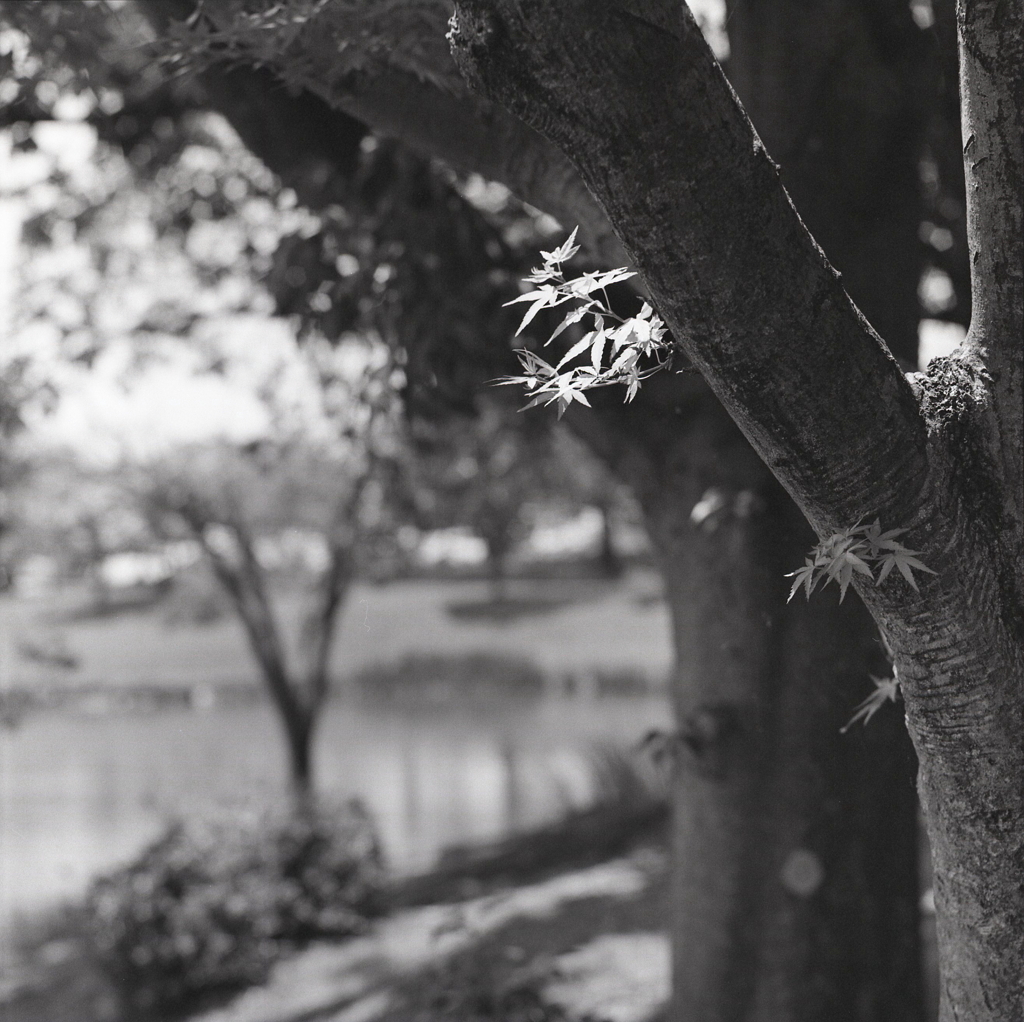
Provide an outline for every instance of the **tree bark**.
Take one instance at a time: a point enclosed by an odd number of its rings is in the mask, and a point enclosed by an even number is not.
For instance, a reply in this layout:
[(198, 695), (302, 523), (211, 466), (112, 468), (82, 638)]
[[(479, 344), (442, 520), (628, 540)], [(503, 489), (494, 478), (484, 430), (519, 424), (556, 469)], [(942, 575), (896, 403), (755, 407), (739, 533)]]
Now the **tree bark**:
[(506, 559), (507, 551), (502, 544), (487, 543), (487, 568), (490, 591), (490, 601), (497, 606), (508, 603), (508, 579)]
[(460, 3), (460, 30), (453, 35), (454, 52), (480, 89), (537, 125), (568, 153), (605, 208), (672, 332), (762, 456), (820, 530), (831, 532), (868, 512), (904, 511), (914, 502), (925, 476), (925, 433), (912, 391), (895, 361), (859, 313), (799, 218), (780, 183), (778, 168), (769, 158), (688, 11), (671, 2), (562, 4), (526, 15), (510, 0), (506, 3)]

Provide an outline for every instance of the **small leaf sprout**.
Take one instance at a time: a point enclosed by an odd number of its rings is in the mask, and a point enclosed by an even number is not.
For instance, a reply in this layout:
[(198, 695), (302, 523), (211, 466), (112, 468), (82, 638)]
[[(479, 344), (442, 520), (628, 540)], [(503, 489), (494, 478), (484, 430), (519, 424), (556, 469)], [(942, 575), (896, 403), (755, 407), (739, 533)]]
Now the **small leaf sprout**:
[[(858, 524), (834, 534), (821, 541), (812, 549), (803, 566), (785, 576), (794, 579), (787, 602), (803, 587), (808, 600), (819, 583), (826, 585), (832, 580), (840, 585), (840, 603), (856, 573), (880, 585), (895, 568), (915, 592), (920, 591), (913, 571), (938, 574), (918, 559), (919, 551), (910, 550), (897, 538), (907, 531), (903, 527), (882, 532), (880, 521), (876, 520), (868, 525)], [(877, 711), (888, 701), (896, 702), (900, 685), (895, 664), (891, 678), (871, 677), (876, 689), (857, 706), (854, 715), (840, 731), (845, 734), (856, 721), (861, 720), (866, 725)], [(886, 643), (887, 654), (892, 658), (892, 651)]]
[(844, 735), (857, 720), (862, 720), (865, 726), (876, 712), (888, 701), (895, 702), (899, 691), (899, 683), (895, 666), (891, 678), (879, 678), (872, 675), (871, 679), (875, 686), (875, 690), (857, 706), (853, 717), (839, 730)]
[[(633, 401), (642, 381), (666, 364), (670, 354), (665, 325), (647, 302), (634, 317), (623, 318), (612, 311), (606, 287), (637, 275), (625, 267), (601, 272), (587, 272), (568, 280), (561, 267), (580, 250), (575, 241), (578, 228), (552, 252), (542, 252), (543, 266), (532, 270), (525, 280), (537, 287), (505, 304), (530, 303), (515, 336), (519, 336), (541, 310), (570, 302), (575, 303), (545, 342), (545, 347), (572, 326), (592, 316), (592, 327), (553, 365), (532, 350), (516, 350), (523, 374), (499, 379), (499, 385), (522, 385), (531, 397), (525, 408), (555, 403), (559, 419), (574, 401), (590, 407), (585, 391), (619, 383), (626, 387), (626, 402)], [(642, 360), (653, 357), (654, 365), (642, 365)]]
[[(918, 551), (908, 549), (896, 538), (908, 530), (900, 528), (883, 532), (878, 519), (870, 525), (858, 524), (830, 536), (815, 546), (802, 567), (785, 576), (794, 579), (788, 599), (792, 599), (799, 589), (803, 588), (808, 599), (818, 584), (834, 581), (840, 586), (840, 603), (844, 597), (855, 573), (859, 574), (879, 585), (887, 578), (893, 568), (897, 569), (914, 591), (919, 591), (913, 570), (937, 573), (917, 559)], [(877, 579), (873, 568), (878, 568)]]

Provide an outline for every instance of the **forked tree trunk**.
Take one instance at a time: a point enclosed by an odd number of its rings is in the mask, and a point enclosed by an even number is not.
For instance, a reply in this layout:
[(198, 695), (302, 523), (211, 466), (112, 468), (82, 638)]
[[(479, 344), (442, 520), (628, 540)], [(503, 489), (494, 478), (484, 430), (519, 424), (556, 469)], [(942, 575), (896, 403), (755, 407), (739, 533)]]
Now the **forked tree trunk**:
[[(674, 943), (674, 1019), (750, 1019), (916, 1020), (924, 1017), (918, 906), (916, 759), (896, 708), (841, 736), (838, 731), (871, 687), (870, 676), (889, 673), (876, 627), (856, 598), (840, 606), (833, 595), (785, 604), (784, 573), (798, 567), (814, 540), (805, 520), (712, 399), (647, 432), (647, 462), (660, 466), (655, 481), (630, 480), (642, 498), (666, 583), (678, 656), (675, 704), (682, 737), (675, 790)], [(928, 67), (926, 43), (905, 9), (887, 11), (857, 0), (811, 13), (802, 4), (736, 4), (730, 15), (730, 76), (782, 170), (783, 180), (862, 307), (909, 367), (916, 362), (921, 218), (917, 168), (926, 109), (919, 96)], [(623, 417), (618, 436), (636, 432), (635, 422)], [(720, 741), (702, 734), (705, 727), (725, 729)], [(633, 454), (619, 460), (627, 472), (639, 462)], [(665, 452), (671, 434), (677, 454)]]
[[(670, 329), (822, 539), (875, 519), (907, 545), (877, 559), (902, 570), (854, 583), (893, 650), (920, 765), (920, 788), (934, 853), (943, 1021), (1004, 1022), (1024, 1015), (1024, 479), (1024, 8), (1001, 0), (963, 0), (958, 5), (973, 313), (964, 350), (908, 378), (861, 316), (781, 189), (778, 170), (755, 135), (689, 15), (668, 0), (568, 1), (545, 7), (514, 0), (460, 0), (452, 38), (458, 60), (480, 91), (514, 109), (569, 154), (607, 211)], [(915, 580), (908, 568), (911, 547), (924, 565)], [(654, 187), (645, 187), (652, 167), (660, 172)]]
[(286, 743), (289, 787), (294, 810), (301, 813), (311, 809), (315, 800), (313, 769), (313, 738), (329, 688), (328, 663), (335, 629), (351, 576), (351, 555), (346, 547), (333, 547), (330, 563), (319, 588), (317, 603), (307, 620), (303, 643), (310, 652), (306, 674), (293, 670), (287, 658), (277, 617), (272, 606), (263, 569), (257, 559), (251, 535), (239, 520), (229, 526), (235, 541), (235, 558), (230, 557), (207, 540), (206, 523), (187, 508), (178, 509), (201, 544), (215, 576), (230, 599), (247, 638), (251, 652), (279, 717)]

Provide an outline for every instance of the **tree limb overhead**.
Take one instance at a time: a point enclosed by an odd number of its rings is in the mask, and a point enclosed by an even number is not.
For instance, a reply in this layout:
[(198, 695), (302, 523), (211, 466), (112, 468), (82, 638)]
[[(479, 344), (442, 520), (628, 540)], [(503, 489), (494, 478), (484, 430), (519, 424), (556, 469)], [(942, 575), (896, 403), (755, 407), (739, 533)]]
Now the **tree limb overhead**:
[(473, 86), (535, 127), (568, 155), (609, 216), (668, 324), (753, 444), (819, 529), (849, 524), (867, 513), (897, 519), (916, 498), (926, 474), (925, 430), (913, 393), (896, 362), (861, 316), (790, 203), (776, 171), (685, 5), (661, 0), (530, 5), (512, 0), (463, 0), (451, 35), (455, 59)]

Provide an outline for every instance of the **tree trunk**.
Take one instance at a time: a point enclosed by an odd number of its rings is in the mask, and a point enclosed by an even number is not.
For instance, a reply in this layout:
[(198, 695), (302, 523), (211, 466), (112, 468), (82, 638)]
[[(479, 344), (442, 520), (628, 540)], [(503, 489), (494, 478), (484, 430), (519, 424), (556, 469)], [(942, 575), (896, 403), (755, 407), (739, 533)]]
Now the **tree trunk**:
[(503, 520), (499, 511), (491, 512), (487, 517), (487, 525), (493, 528), (483, 528), (483, 537), (486, 548), (486, 565), (491, 601), (496, 604), (506, 603), (509, 597), (508, 576), (508, 560), (512, 546), (510, 529), (492, 526), (499, 525)]
[[(913, 755), (897, 713), (841, 737), (838, 733), (885, 664), (877, 634), (863, 606), (820, 597), (815, 605), (785, 604), (783, 574), (799, 565), (814, 539), (800, 514), (712, 400), (705, 398), (690, 407), (680, 402), (659, 430), (649, 424), (642, 442), (652, 479), (638, 481), (636, 451), (618, 460), (640, 494), (665, 569), (679, 659), (676, 691), (680, 749), (675, 801), (675, 1017), (681, 1020), (920, 1019), (923, 1011), (919, 954), (916, 808)], [(732, 79), (755, 108), (755, 118), (801, 210), (838, 260), (852, 290), (909, 368), (916, 362), (919, 196), (916, 176), (923, 122), (913, 85), (921, 64), (921, 42), (906, 9), (885, 11), (857, 1), (817, 11), (756, 3), (738, 5), (730, 25)], [(636, 404), (616, 427), (628, 437), (642, 411)], [(615, 175), (614, 156), (608, 153), (600, 173)]]
[(804, 520), (712, 396), (693, 388), (683, 393), (677, 380), (652, 380), (628, 411), (602, 399), (597, 415), (566, 417), (640, 497), (666, 584), (677, 655), (674, 695), (678, 734), (673, 803), (674, 1019), (710, 1022), (781, 1022), (812, 1019), (905, 1022), (923, 1019), (919, 949), (915, 761), (900, 715), (892, 710), (842, 736), (839, 730), (887, 664), (874, 624), (858, 600), (849, 597), (841, 607), (835, 598), (787, 605), (785, 571), (800, 562), (813, 537)]
[(288, 752), (289, 774), (290, 787), (294, 808), (301, 812), (311, 807), (314, 800), (313, 767), (313, 741), (318, 714), (300, 711), (289, 713), (281, 713), (280, 717), (284, 728)]
[[(888, 673), (875, 626), (859, 601), (826, 596), (785, 605), (784, 573), (799, 565), (814, 540), (804, 518), (714, 404), (704, 402), (690, 438), (680, 437), (680, 417), (669, 427), (679, 454), (665, 455), (658, 483), (638, 486), (663, 569), (679, 659), (674, 700), (682, 737), (674, 792), (674, 1019), (922, 1019), (924, 1011), (919, 934), (915, 758), (898, 712), (891, 711), (841, 737), (838, 731), (870, 688), (869, 675)], [(920, 203), (917, 172), (924, 117), (918, 101), (926, 56), (906, 9), (876, 14), (870, 5), (854, 2), (811, 16), (804, 5), (740, 3), (730, 13), (730, 79), (746, 102), (804, 218), (844, 274), (849, 289), (907, 366), (916, 365)], [(841, 58), (853, 48), (860, 58), (855, 67)], [(711, 742), (701, 729), (728, 732)], [(795, 63), (807, 73), (786, 74)]]
[(872, 722), (872, 730), (837, 733), (869, 686), (869, 670), (883, 674), (884, 664), (871, 618), (857, 602), (783, 606), (781, 567), (797, 562), (810, 537), (785, 494), (771, 485), (755, 496), (753, 510), (745, 510), (751, 490), (728, 491), (720, 523), (710, 534), (661, 540), (674, 623), (682, 653), (675, 693), (681, 743), (675, 792), (674, 961), (675, 1018), (770, 1020), (921, 1020), (914, 758), (898, 712)]
[[(312, 741), (319, 710), (326, 692), (326, 673), (321, 678), (322, 690), (310, 691), (302, 686), (290, 672), (276, 617), (273, 611), (251, 537), (243, 524), (237, 520), (230, 526), (236, 545), (236, 559), (229, 557), (208, 542), (205, 522), (179, 509), (202, 546), (216, 578), (230, 598), (248, 640), (250, 648), (282, 724), (288, 751), (289, 783), (296, 809), (301, 811), (310, 806), (313, 798)], [(335, 621), (333, 609), (326, 622), (327, 633), (314, 637), (313, 648), (320, 649), (316, 640), (328, 637)], [(329, 643), (327, 641), (322, 660), (314, 660), (313, 669), (319, 665), (325, 668)]]

